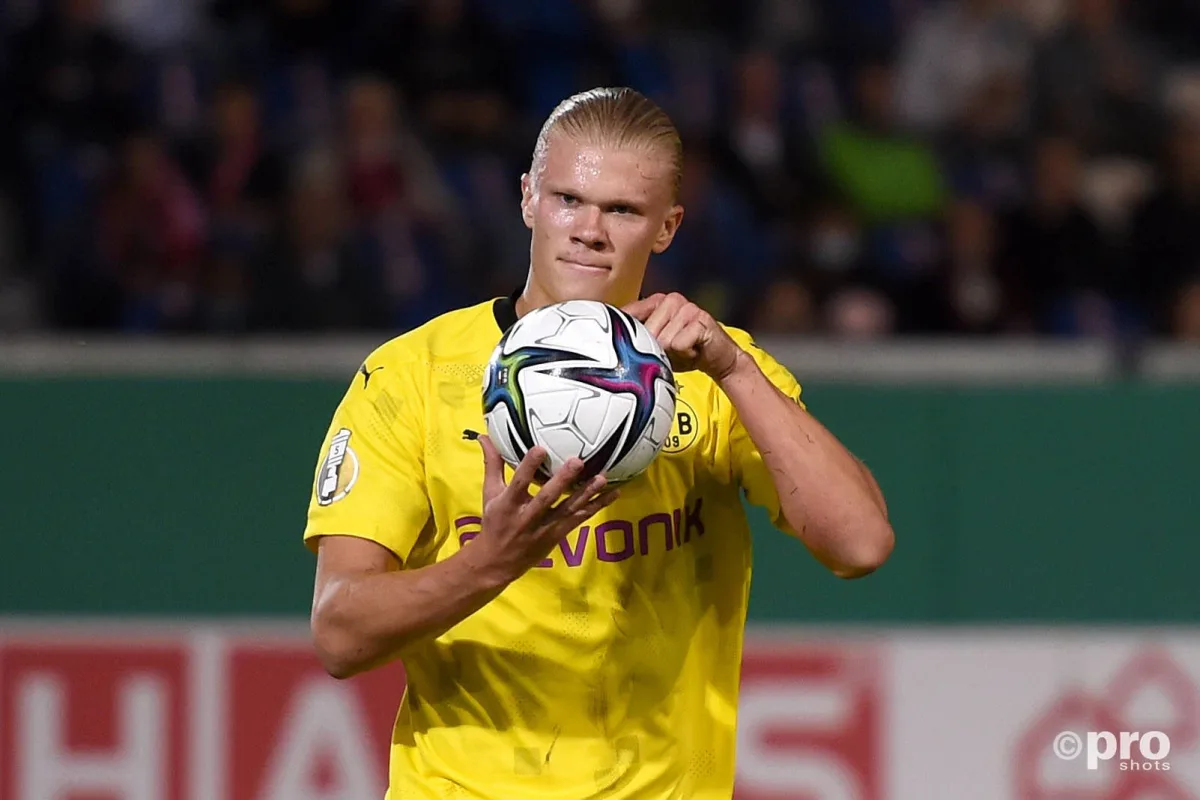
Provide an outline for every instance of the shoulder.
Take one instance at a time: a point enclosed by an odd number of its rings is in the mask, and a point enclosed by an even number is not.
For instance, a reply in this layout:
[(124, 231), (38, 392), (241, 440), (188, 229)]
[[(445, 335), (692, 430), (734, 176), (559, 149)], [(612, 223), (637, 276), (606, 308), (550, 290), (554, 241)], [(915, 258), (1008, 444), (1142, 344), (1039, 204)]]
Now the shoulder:
[(443, 313), (420, 326), (384, 342), (368, 355), (366, 362), (369, 369), (378, 366), (393, 367), (427, 365), (440, 362), (478, 358), (479, 353), (489, 353), (500, 337), (492, 315), (493, 299), (485, 302)]
[(721, 326), (739, 347), (748, 352), (761, 367), (776, 366), (779, 362), (755, 340), (752, 334), (742, 329), (725, 325)]
[(792, 372), (773, 355), (757, 343), (752, 335), (743, 329), (722, 325), (723, 329), (727, 332), (736, 344), (748, 353), (770, 381), (778, 388), (794, 400), (800, 402), (801, 387)]
[(743, 329), (723, 324), (722, 322), (721, 326), (737, 344), (745, 349), (749, 349), (753, 348), (761, 350), (755, 342), (751, 334)]

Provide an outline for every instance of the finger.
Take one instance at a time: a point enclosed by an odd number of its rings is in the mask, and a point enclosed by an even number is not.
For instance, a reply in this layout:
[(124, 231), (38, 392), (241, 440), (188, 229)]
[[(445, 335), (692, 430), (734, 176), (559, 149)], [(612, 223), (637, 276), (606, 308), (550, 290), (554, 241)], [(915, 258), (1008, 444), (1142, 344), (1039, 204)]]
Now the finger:
[(675, 341), (680, 344), (679, 349), (694, 357), (699, 354), (711, 336), (711, 330), (703, 319), (698, 318), (689, 323), (681, 332)]
[(701, 312), (697, 306), (689, 303), (677, 311), (667, 323), (657, 337), (659, 342), (664, 349), (679, 349), (684, 348), (691, 344), (679, 335), (698, 318)]
[(536, 477), (538, 469), (545, 461), (548, 453), (542, 446), (535, 446), (529, 450), (515, 469), (513, 478), (509, 485), (510, 490), (518, 497), (523, 499), (529, 497), (529, 487)]
[(644, 322), (649, 316), (658, 306), (666, 296), (661, 293), (657, 293), (640, 299), (623, 307), (624, 311), (640, 321)]
[(555, 530), (563, 530), (568, 531), (573, 530), (586, 522), (604, 508), (616, 501), (620, 495), (620, 489), (611, 489), (593, 499), (571, 514), (556, 522), (554, 526)]
[(684, 302), (682, 296), (673, 294), (666, 297), (651, 313), (644, 323), (649, 332), (657, 338), (659, 334)]
[(696, 368), (696, 362), (700, 358), (703, 349), (710, 336), (710, 332), (702, 320), (696, 320), (691, 323), (680, 333), (670, 345), (664, 345), (673, 369), (677, 372), (683, 372)]
[(597, 475), (576, 489), (571, 495), (554, 506), (554, 514), (571, 514), (577, 511), (593, 498), (602, 492), (607, 484), (607, 479), (602, 475)]
[(482, 448), (484, 459), (484, 474), (483, 495), (485, 504), (500, 495), (506, 487), (504, 475), (505, 462), (488, 435), (482, 435), (477, 438)]
[(570, 458), (565, 463), (542, 488), (532, 500), (527, 508), (526, 513), (529, 519), (535, 519), (549, 510), (559, 498), (566, 494), (570, 487), (574, 485), (584, 470), (584, 462), (578, 458)]

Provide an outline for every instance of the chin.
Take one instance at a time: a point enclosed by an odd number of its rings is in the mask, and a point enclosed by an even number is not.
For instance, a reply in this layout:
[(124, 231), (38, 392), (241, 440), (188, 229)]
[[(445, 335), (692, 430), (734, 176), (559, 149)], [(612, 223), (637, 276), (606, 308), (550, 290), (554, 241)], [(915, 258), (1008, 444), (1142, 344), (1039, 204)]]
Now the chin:
[(556, 271), (553, 282), (554, 294), (564, 300), (575, 299), (608, 302), (614, 293), (615, 285), (612, 271), (586, 271), (569, 267)]

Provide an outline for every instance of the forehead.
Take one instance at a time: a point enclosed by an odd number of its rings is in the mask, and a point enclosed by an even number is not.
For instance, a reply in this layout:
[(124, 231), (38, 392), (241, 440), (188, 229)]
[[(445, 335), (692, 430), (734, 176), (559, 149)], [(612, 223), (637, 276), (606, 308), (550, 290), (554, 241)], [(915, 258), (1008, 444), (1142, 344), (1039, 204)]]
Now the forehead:
[(672, 181), (672, 165), (669, 155), (656, 147), (616, 147), (579, 141), (566, 135), (554, 134), (548, 139), (539, 180), (549, 189), (560, 191), (569, 189), (589, 199), (597, 200), (612, 196), (618, 196), (648, 200), (659, 200), (669, 197)]

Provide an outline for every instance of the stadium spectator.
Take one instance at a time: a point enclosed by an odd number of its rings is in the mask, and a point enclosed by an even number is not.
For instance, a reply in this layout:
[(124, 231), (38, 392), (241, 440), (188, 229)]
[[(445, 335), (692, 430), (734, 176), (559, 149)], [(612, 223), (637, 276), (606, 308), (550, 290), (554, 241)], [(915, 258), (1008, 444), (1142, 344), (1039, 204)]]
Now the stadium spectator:
[(941, 262), (928, 281), (915, 287), (906, 299), (905, 305), (908, 316), (901, 325), (906, 332), (974, 335), (1002, 333), (1006, 328), (1009, 298), (998, 271), (998, 224), (992, 212), (986, 205), (970, 200), (959, 200), (951, 206), (946, 218), (947, 240)]
[(1040, 129), (1071, 136), (1091, 153), (1148, 154), (1157, 140), (1161, 111), (1154, 87), (1160, 77), (1157, 56), (1152, 47), (1139, 40), (1120, 18), (1117, 0), (1069, 0), (1070, 15), (1066, 23), (1044, 43), (1038, 55), (1035, 76), (1029, 88), (1034, 97)]
[(905, 135), (896, 125), (892, 66), (882, 60), (861, 64), (854, 72), (854, 113), (847, 121), (830, 124), (820, 135), (821, 157), (831, 181), (863, 217), (872, 222), (887, 222), (918, 218), (932, 218), (941, 211), (946, 198), (946, 189), (934, 151), (927, 142)]
[(761, 303), (752, 320), (752, 328), (761, 335), (796, 335), (809, 334), (818, 330), (817, 309), (811, 289), (800, 280), (793, 278), (782, 278), (771, 283), (762, 297)]
[(736, 87), (731, 98), (732, 116), (728, 122), (725, 143), (729, 173), (735, 176), (743, 192), (754, 199), (758, 215), (764, 220), (774, 221), (794, 210), (809, 187), (805, 185), (803, 163), (806, 157), (800, 142), (792, 136), (784, 116), (784, 78), (780, 62), (767, 52), (750, 52), (741, 56), (736, 65)]
[(99, 234), (100, 268), (105, 279), (113, 281), (123, 296), (117, 313), (118, 325), (126, 331), (187, 330), (194, 326), (199, 300), (203, 247), (207, 221), (203, 205), (181, 170), (166, 151), (160, 138), (154, 132), (137, 132), (122, 143), (120, 167), (102, 201)]
[(1008, 0), (962, 0), (929, 6), (916, 21), (901, 47), (902, 52), (897, 67), (897, 115), (904, 125), (927, 134), (937, 135), (964, 116), (968, 106), (985, 86), (1004, 79), (1022, 79), (1032, 54), (1032, 41), (1024, 20), (1014, 12)]
[(1107, 302), (1113, 265), (1097, 226), (1080, 201), (1081, 164), (1083, 156), (1077, 143), (1067, 138), (1049, 137), (1038, 142), (1032, 166), (1031, 201), (1006, 216), (1001, 271), (1009, 286), (1018, 325), (1032, 332), (1071, 335), (1108, 333), (1113, 320)]
[(1194, 344), (1200, 344), (1200, 280), (1193, 280), (1183, 288), (1179, 294), (1173, 310), (1173, 317), (1172, 334), (1178, 341)]
[(1200, 228), (1200, 120), (1181, 118), (1176, 123), (1169, 138), (1167, 152), (1161, 171), (1164, 179), (1156, 190), (1134, 213), (1131, 237), (1132, 262), (1127, 272), (1127, 299), (1135, 304), (1139, 318), (1154, 326), (1154, 333), (1162, 335), (1170, 331), (1173, 320), (1172, 309), (1179, 303), (1186, 304), (1180, 296), (1184, 287), (1200, 278), (1200, 239), (1196, 236)]
[(352, 203), (341, 164), (327, 153), (313, 153), (301, 162), (293, 177), (285, 220), (273, 243), (244, 288), (240, 279), (225, 287), (225, 297), (232, 301), (243, 288), (249, 291), (245, 309), (248, 327), (254, 330), (309, 331), (351, 330), (363, 328), (386, 328), (389, 322), (388, 296), (378, 260), (372, 259), (367, 232), (354, 230)]

